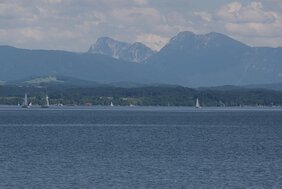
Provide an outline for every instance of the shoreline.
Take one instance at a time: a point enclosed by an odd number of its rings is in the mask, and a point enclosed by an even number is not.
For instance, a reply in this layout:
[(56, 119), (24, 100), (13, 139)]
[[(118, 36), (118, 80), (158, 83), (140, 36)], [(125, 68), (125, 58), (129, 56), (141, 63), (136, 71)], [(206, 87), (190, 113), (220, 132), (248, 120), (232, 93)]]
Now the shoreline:
[(58, 106), (52, 105), (48, 107), (50, 108), (43, 108), (39, 105), (35, 105), (28, 108), (22, 108), (21, 106), (15, 105), (0, 105), (0, 111), (10, 110), (21, 111), (53, 111), (60, 110), (58, 111), (71, 110), (75, 110), (80, 111), (84, 110), (93, 111), (157, 111), (180, 112), (193, 112), (224, 111), (259, 111), (282, 111), (282, 106), (242, 106), (210, 107), (212, 106), (198, 108), (191, 106), (113, 106), (115, 107), (98, 105), (97, 106), (93, 105), (94, 106), (81, 106), (77, 105), (69, 106), (68, 105), (62, 106)]

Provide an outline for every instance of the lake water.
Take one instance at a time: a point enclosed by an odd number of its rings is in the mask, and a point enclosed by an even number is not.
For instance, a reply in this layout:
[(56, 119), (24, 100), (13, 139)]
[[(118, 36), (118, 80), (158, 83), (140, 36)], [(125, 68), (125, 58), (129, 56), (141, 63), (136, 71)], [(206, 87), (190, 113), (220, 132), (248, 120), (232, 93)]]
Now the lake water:
[(263, 109), (242, 108), (230, 109), (205, 108), (201, 109), (185, 108), (177, 108), (137, 107), (129, 108), (116, 107), (112, 108), (106, 107), (84, 108), (77, 107), (41, 109), (37, 108), (23, 109), (16, 107), (0, 107), (0, 189), (92, 189), (107, 188), (121, 189), (150, 188), (154, 189), (179, 188), (250, 188), (254, 189), (267, 188), (282, 189), (282, 109), (277, 108)]

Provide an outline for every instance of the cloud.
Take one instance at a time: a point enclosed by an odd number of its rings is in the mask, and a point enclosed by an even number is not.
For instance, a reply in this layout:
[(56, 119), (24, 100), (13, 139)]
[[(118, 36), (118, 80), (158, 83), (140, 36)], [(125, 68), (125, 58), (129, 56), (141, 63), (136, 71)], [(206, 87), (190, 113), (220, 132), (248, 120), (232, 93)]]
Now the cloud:
[(45, 0), (49, 3), (62, 3), (63, 0)]
[(266, 37), (260, 37), (246, 38), (242, 37), (241, 40), (246, 41), (251, 44), (256, 44), (256, 46), (269, 46), (276, 47), (281, 46), (282, 42), (282, 37), (270, 37), (272, 38)]
[(143, 8), (137, 7), (134, 7), (130, 8), (126, 8), (114, 9), (111, 14), (111, 19), (121, 24), (128, 25), (134, 25), (139, 26), (143, 28), (145, 24), (146, 25), (151, 26), (154, 24), (161, 22), (161, 18), (162, 19), (160, 14), (157, 10), (153, 8), (149, 8), (145, 7)]
[(164, 46), (169, 40), (169, 38), (160, 36), (159, 35), (149, 34), (142, 34), (144, 35), (140, 35), (136, 37), (136, 41), (139, 42), (141, 42), (149, 46), (153, 49), (156, 50), (160, 50), (160, 48)]
[(147, 5), (148, 4), (148, 0), (134, 0), (135, 3), (141, 5)]
[(221, 4), (221, 6), (210, 6), (205, 0), (164, 0), (160, 1), (150, 0), (40, 0), (0, 0), (0, 43), (25, 48), (36, 48), (59, 49), (77, 51), (86, 51), (91, 44), (99, 37), (103, 36), (107, 36), (130, 42), (137, 40), (146, 44), (155, 49), (159, 49), (172, 37), (181, 31), (188, 30), (197, 33), (204, 33), (214, 31), (231, 35), (248, 43), (255, 44), (260, 44), (264, 41), (275, 46), (280, 42), (282, 28), (282, 2), (279, 0), (250, 0), (248, 4), (244, 1), (235, 1), (224, 5), (222, 0), (215, 0), (213, 4)]
[[(159, 25), (163, 23), (163, 15), (156, 9), (149, 6), (148, 0), (60, 0), (4, 0), (0, 2), (0, 40), (4, 43), (26, 48), (58, 48), (58, 41), (66, 41), (62, 44), (68, 44), (67, 40), (75, 41), (73, 45), (60, 45), (63, 49), (79, 51), (86, 49), (99, 37), (106, 35), (110, 37), (121, 36), (123, 40), (132, 40), (143, 33), (153, 33), (155, 28)], [(39, 40), (41, 43), (39, 47)]]
[[(149, 0), (48, 0), (1, 0), (0, 5), (0, 39), (2, 43), (25, 48), (47, 48), (56, 49), (61, 48), (65, 50), (83, 51), (87, 49), (98, 37), (105, 36), (113, 37), (119, 40), (124, 40), (132, 43), (134, 40), (143, 38), (145, 43), (155, 49), (159, 49), (165, 44), (165, 40), (184, 30), (195, 30), (189, 20), (189, 15), (178, 10), (184, 10), (184, 7), (190, 5), (190, 0), (177, 0), (173, 2), (166, 0), (160, 2)], [(73, 45), (69, 45), (69, 41), (73, 41)], [(58, 42), (63, 42), (59, 46)]]
[[(219, 23), (223, 24), (225, 29), (227, 33), (237, 36), (242, 39), (246, 42), (255, 45), (262, 45), (261, 41), (266, 41), (266, 36), (270, 41), (274, 41), (272, 39), (282, 38), (282, 33), (281, 35), (282, 27), (282, 17), (281, 13), (270, 10), (266, 10), (261, 1), (254, 1), (250, 3), (245, 5), (244, 5), (239, 2), (233, 2), (223, 6), (217, 11), (217, 15)], [(274, 47), (278, 43), (273, 43), (272, 43)], [(252, 40), (255, 38), (257, 40)], [(261, 38), (262, 40), (258, 40)]]
[(270, 6), (274, 8), (276, 7), (280, 8), (278, 7), (282, 7), (282, 1), (280, 0), (264, 0), (263, 2), (266, 4), (270, 4)]
[(261, 2), (252, 2), (248, 5), (247, 6), (243, 6), (240, 2), (234, 2), (229, 4), (222, 7), (218, 12), (218, 16), (223, 20), (231, 22), (253, 22), (270, 23), (275, 21), (277, 17), (276, 13), (271, 11), (267, 11), (263, 10), (263, 6)]
[(234, 34), (238, 34), (251, 37), (254, 36), (273, 37), (275, 37), (282, 36), (281, 34), (282, 28), (282, 24), (281, 20), (274, 23), (268, 24), (252, 22), (246, 23), (240, 23), (242, 24), (234, 23), (227, 23), (225, 26), (226, 30)]
[(203, 21), (210, 22), (212, 21), (212, 15), (204, 11), (200, 12), (194, 12), (194, 15), (200, 17)]

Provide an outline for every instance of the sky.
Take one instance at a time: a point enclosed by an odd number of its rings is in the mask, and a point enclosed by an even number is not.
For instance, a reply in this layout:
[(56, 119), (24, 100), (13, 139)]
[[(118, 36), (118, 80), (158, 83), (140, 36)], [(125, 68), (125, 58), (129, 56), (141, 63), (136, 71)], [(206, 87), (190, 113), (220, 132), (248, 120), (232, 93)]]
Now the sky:
[(203, 34), (211, 32), (219, 32), (227, 35), (251, 46), (264, 46), (275, 47), (282, 46), (282, 0), (169, 0), (0, 0), (0, 45), (9, 45), (21, 48), (36, 49), (54, 49), (81, 52), (85, 52), (99, 37), (106, 36), (111, 37), (117, 40), (125, 41), (130, 43), (138, 41), (143, 43), (155, 50), (159, 50), (168, 42), (170, 38), (182, 31), (191, 31), (197, 34)]

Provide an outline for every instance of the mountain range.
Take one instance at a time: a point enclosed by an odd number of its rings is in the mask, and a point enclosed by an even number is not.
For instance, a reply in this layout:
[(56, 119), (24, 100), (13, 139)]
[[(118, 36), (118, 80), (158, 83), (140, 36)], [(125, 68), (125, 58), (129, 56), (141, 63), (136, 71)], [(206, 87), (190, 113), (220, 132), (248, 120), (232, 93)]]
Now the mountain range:
[(270, 83), (281, 82), (282, 77), (282, 48), (272, 48), (252, 47), (248, 46), (225, 35), (217, 33), (211, 33), (203, 35), (197, 35), (191, 32), (182, 32), (170, 40), (170, 42), (155, 55), (149, 58), (146, 63), (154, 65), (157, 67), (161, 67), (162, 71), (170, 77), (170, 81), (181, 83), (184, 83), (189, 86), (213, 86), (218, 84), (223, 85), (240, 85), (262, 83)]
[(132, 44), (127, 43), (118, 41), (107, 37), (102, 37), (97, 40), (95, 44), (92, 45), (88, 51), (88, 53), (105, 55), (108, 56), (130, 62), (140, 63), (144, 61), (151, 56), (156, 53), (156, 52), (152, 50), (148, 47), (140, 42), (136, 42)]
[(281, 83), (282, 79), (282, 48), (258, 47), (251, 47), (220, 33), (211, 33), (198, 35), (191, 32), (181, 32), (170, 40), (159, 52), (155, 52), (141, 43), (136, 43), (130, 44), (117, 41), (107, 37), (99, 38), (94, 45), (91, 46), (88, 52), (80, 53), (52, 50), (34, 50), (20, 49), (8, 46), (0, 46), (0, 81), (12, 81), (35, 76), (58, 75), (103, 83), (124, 82), (148, 84), (154, 83), (173, 84), (192, 87), (207, 86), (232, 85), (249, 85), (258, 84)]

